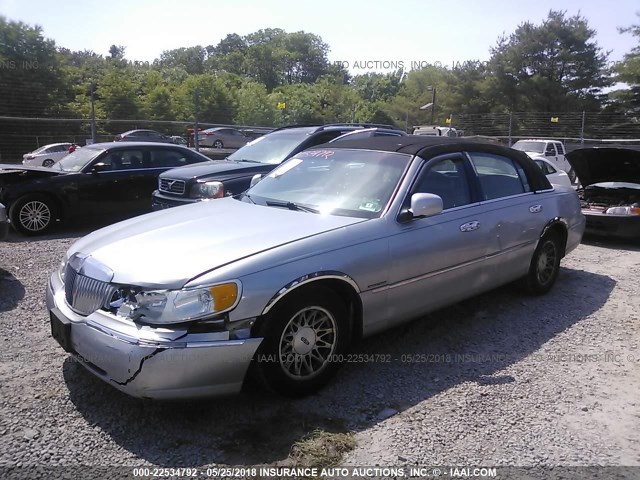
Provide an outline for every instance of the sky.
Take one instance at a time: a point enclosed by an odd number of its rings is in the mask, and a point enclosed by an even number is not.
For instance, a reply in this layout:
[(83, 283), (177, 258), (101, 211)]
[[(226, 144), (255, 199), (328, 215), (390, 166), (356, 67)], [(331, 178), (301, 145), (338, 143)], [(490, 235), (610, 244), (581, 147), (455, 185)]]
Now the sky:
[(88, 0), (0, 0), (0, 14), (8, 19), (41, 26), (45, 37), (55, 40), (57, 45), (73, 50), (90, 50), (106, 56), (112, 44), (126, 46), (125, 57), (130, 60), (153, 62), (164, 50), (197, 45), (215, 45), (229, 33), (244, 35), (265, 28), (280, 28), (288, 32), (302, 31), (319, 35), (330, 47), (329, 58), (330, 62), (341, 62), (353, 75), (370, 71), (389, 71), (401, 66), (406, 70), (430, 64), (452, 67), (467, 60), (487, 60), (499, 36), (512, 33), (521, 22), (529, 21), (539, 25), (551, 9), (566, 11), (568, 15), (582, 14), (596, 33), (597, 44), (610, 54), (610, 62), (619, 61), (636, 43), (630, 34), (620, 34), (617, 28), (640, 23), (640, 2), (636, 0), (553, 0), (476, 0), (439, 1), (423, 0), (384, 1), (376, 0), (323, 0), (319, 1), (287, 0), (233, 0), (229, 1), (195, 0), (170, 1), (162, 0), (112, 0), (108, 2)]

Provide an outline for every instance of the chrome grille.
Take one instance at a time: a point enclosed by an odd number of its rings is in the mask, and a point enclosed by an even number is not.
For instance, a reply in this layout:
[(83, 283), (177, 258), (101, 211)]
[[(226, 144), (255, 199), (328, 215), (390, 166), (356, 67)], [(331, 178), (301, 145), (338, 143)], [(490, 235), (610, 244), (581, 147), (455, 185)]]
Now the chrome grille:
[(163, 192), (167, 192), (169, 193), (181, 195), (185, 193), (185, 181), (163, 178), (159, 178), (159, 190)]
[(67, 265), (65, 271), (65, 299), (70, 308), (81, 315), (88, 315), (103, 307), (112, 297), (116, 289), (111, 284), (90, 278), (80, 274), (73, 269), (70, 265)]

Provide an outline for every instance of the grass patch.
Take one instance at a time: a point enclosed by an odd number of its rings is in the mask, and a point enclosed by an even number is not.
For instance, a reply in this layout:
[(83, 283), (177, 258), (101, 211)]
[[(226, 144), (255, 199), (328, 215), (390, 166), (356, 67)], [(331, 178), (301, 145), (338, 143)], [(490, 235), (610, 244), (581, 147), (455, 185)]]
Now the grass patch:
[(307, 435), (293, 444), (289, 458), (295, 465), (299, 465), (311, 467), (324, 468), (335, 466), (340, 464), (344, 455), (356, 447), (356, 442), (353, 433), (338, 433), (330, 432), (320, 429), (316, 429)]

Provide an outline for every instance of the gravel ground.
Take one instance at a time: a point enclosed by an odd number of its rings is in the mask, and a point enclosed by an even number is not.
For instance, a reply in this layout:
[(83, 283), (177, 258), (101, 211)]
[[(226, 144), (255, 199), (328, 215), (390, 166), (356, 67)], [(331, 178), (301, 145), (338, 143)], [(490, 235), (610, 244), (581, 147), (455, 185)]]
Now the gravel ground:
[(636, 292), (640, 266), (640, 248), (602, 243), (583, 244), (565, 260), (555, 290), (543, 297), (526, 297), (511, 285), (469, 300), (361, 343), (355, 353), (384, 354), (387, 361), (349, 363), (340, 371), (335, 381), (317, 395), (296, 401), (249, 390), (236, 397), (196, 402), (161, 403), (131, 399), (84, 372), (50, 337), (44, 294), (47, 278), (74, 239), (86, 232), (78, 230), (33, 240), (13, 235), (0, 248), (0, 466), (61, 465), (200, 467), (218, 464), (254, 465), (292, 463), (291, 448), (315, 432), (351, 433), (356, 445), (343, 459), (345, 465), (640, 465), (640, 349), (640, 298)]

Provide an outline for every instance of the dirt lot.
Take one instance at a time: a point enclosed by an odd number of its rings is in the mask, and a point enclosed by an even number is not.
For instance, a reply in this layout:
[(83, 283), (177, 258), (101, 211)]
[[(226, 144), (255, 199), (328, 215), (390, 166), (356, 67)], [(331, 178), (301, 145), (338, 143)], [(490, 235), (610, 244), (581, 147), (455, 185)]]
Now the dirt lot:
[(566, 258), (555, 290), (543, 297), (527, 297), (511, 286), (466, 301), (364, 342), (356, 348), (356, 353), (389, 353), (390, 362), (347, 363), (331, 385), (309, 399), (289, 400), (251, 390), (235, 397), (202, 402), (156, 403), (131, 399), (88, 374), (51, 339), (43, 294), (49, 274), (58, 264), (65, 250), (83, 230), (32, 240), (13, 235), (0, 248), (0, 467), (35, 465), (144, 465), (198, 467), (218, 464), (391, 465), (640, 465), (640, 298), (638, 288), (640, 249), (632, 246), (590, 241)]

